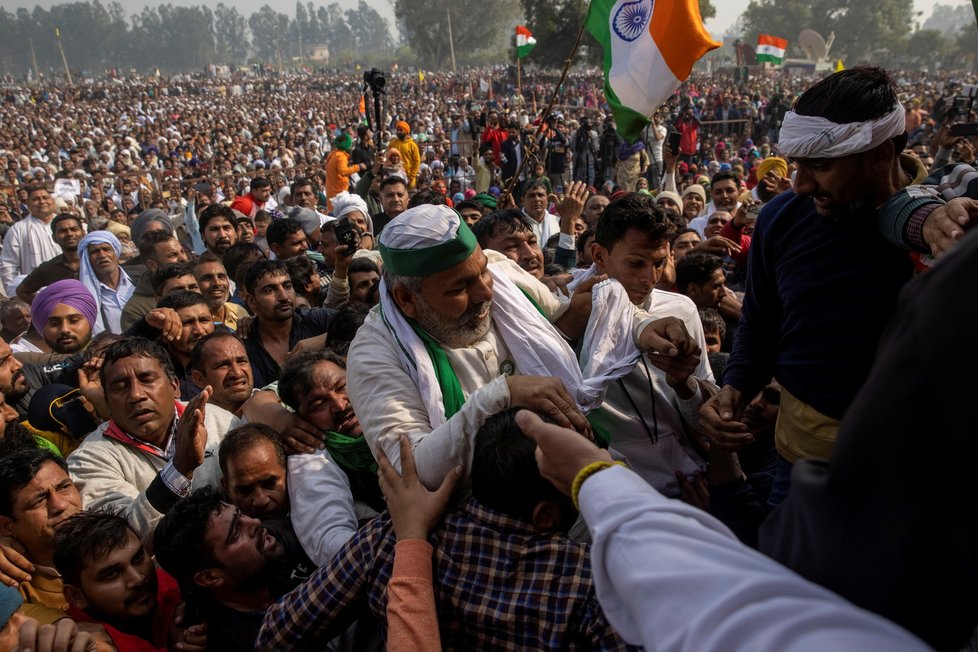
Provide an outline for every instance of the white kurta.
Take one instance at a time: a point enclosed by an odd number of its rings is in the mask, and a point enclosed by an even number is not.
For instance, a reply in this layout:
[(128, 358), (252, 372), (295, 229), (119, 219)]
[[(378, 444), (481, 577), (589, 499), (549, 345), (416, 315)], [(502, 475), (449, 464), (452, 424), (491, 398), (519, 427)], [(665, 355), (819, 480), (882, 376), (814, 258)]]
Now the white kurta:
[[(504, 372), (511, 367), (519, 372), (494, 326), (480, 341), (469, 347), (444, 348), (467, 399), (462, 409), (443, 424), (433, 429), (425, 402), (407, 370), (402, 366), (397, 343), (380, 318), (378, 310), (374, 309), (368, 316), (351, 346), (348, 358), (348, 391), (351, 402), (363, 428), (367, 441), (375, 455), (380, 446), (396, 468), (400, 466), (399, 437), (406, 433), (412, 444), (419, 476), (426, 487), (436, 488), (448, 472), (460, 464), (467, 473), (470, 468), (475, 436), (487, 417), (510, 407), (510, 393)], [(494, 251), (485, 251), (491, 265), (499, 265), (513, 281), (531, 295), (551, 322), (559, 318), (568, 306), (567, 298), (558, 298), (541, 283), (504, 256)], [(652, 318), (637, 310), (632, 327), (636, 337)]]
[[(486, 418), (509, 407), (510, 395), (506, 378), (501, 372), (502, 363), (510, 359), (494, 326), (480, 341), (469, 347), (444, 348), (467, 399), (462, 409), (439, 427), (432, 429), (426, 405), (408, 372), (402, 366), (397, 349), (398, 345), (380, 318), (378, 309), (373, 309), (369, 314), (350, 348), (348, 359), (348, 390), (350, 399), (372, 451), (382, 448), (395, 467), (400, 467), (399, 437), (406, 433), (412, 443), (419, 477), (429, 488), (437, 488), (447, 473), (457, 465), (462, 465), (467, 473), (470, 468), (475, 435)], [(568, 304), (556, 298), (547, 288), (498, 252), (485, 251), (491, 263), (503, 265), (512, 279), (527, 290), (551, 322), (563, 314)]]
[(544, 249), (549, 238), (556, 234), (560, 234), (560, 221), (558, 216), (545, 212), (544, 218), (539, 222), (524, 213), (526, 221), (530, 226), (537, 238), (540, 247)]
[(62, 253), (60, 247), (54, 242), (50, 225), (31, 215), (28, 216), (10, 227), (3, 239), (2, 253), (0, 253), (0, 281), (9, 296), (14, 296), (15, 287), (10, 284), (19, 276), (27, 275), (43, 262), (50, 260)]
[(318, 566), (325, 565), (356, 532), (358, 524), (354, 509), (354, 502), (347, 476), (331, 457), (326, 450), (317, 453), (288, 456), (287, 485), (290, 502), (290, 519), (298, 539), (308, 557)]
[(591, 562), (596, 594), (609, 621), (627, 642), (662, 652), (693, 650), (700, 652), (725, 652), (729, 650), (749, 650), (753, 652), (805, 652), (924, 651), (929, 647), (890, 621), (858, 608), (837, 595), (806, 580), (767, 557), (743, 545), (722, 523), (703, 511), (676, 500), (666, 499), (626, 468), (616, 467), (601, 471), (585, 481), (579, 494), (581, 513), (592, 535)]
[[(605, 428), (611, 437), (611, 447), (625, 456), (631, 468), (656, 489), (671, 497), (680, 495), (674, 472), (679, 471), (688, 476), (704, 469), (705, 461), (687, 444), (683, 424), (694, 426), (699, 422), (698, 411), (704, 400), (700, 389), (689, 400), (680, 399), (666, 381), (666, 374), (654, 366), (647, 357), (645, 366), (640, 362), (621, 381), (610, 383), (602, 408), (592, 414), (593, 422)], [(695, 304), (686, 296), (654, 289), (653, 292), (636, 311), (656, 318), (675, 317), (683, 321), (687, 330), (702, 351), (706, 351), (704, 334)], [(713, 376), (705, 352), (693, 376), (713, 382)]]

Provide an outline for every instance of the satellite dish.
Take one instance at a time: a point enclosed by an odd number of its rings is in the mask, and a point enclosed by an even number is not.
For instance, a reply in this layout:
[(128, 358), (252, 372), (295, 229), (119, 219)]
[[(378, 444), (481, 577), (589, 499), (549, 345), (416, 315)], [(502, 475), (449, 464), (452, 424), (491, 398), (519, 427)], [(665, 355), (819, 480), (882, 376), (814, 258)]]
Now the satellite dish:
[(805, 53), (808, 60), (815, 62), (823, 61), (826, 56), (828, 51), (828, 47), (822, 36), (816, 31), (809, 29), (805, 29), (799, 35), (798, 40), (799, 44)]

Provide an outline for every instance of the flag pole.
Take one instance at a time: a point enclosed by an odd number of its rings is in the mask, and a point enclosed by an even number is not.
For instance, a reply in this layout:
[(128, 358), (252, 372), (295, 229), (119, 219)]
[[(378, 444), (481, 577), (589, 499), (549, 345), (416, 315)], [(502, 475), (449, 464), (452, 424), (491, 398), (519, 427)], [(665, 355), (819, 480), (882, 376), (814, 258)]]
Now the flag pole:
[[(533, 142), (537, 142), (543, 130), (546, 125), (546, 121), (550, 114), (556, 101), (559, 91), (566, 77), (586, 28), (586, 19), (582, 24), (572, 49), (565, 61), (561, 75), (555, 87), (549, 102), (544, 112), (541, 117)], [(529, 157), (524, 154), (519, 165), (504, 194), (510, 196), (526, 164)]]
[(36, 57), (32, 39), (33, 38), (29, 37), (29, 42), (32, 62), (34, 74), (35, 79), (40, 83), (40, 77), (38, 69)]
[(452, 24), (451, 19), (450, 8), (446, 8), (447, 17), (448, 33), (450, 49), (451, 60), (452, 68), (453, 72), (456, 72), (456, 63), (452, 33)]
[(63, 48), (60, 36), (60, 29), (55, 27), (55, 33), (58, 46), (64, 66), (69, 85), (73, 85), (73, 81)]
[(517, 92), (520, 99), (520, 105), (523, 105), (522, 99), (521, 76), (521, 59), (517, 51)]

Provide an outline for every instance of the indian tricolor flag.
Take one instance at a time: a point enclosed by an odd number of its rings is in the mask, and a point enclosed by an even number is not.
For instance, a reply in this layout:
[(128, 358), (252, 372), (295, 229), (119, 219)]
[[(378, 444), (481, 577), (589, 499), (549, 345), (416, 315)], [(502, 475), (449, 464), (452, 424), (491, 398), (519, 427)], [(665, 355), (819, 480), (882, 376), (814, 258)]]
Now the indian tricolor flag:
[(628, 142), (635, 143), (650, 122), (649, 118), (688, 77), (695, 62), (709, 51), (721, 46), (710, 37), (703, 24), (697, 0), (591, 0), (586, 22), (587, 29), (604, 48), (605, 95), (615, 117), (618, 133)]
[(516, 26), (516, 42), (517, 58), (523, 58), (527, 56), (536, 44), (536, 40), (528, 29), (523, 26)]
[(758, 35), (758, 44), (756, 52), (758, 62), (768, 62), (776, 64), (782, 64), (788, 44), (787, 40), (777, 37), (764, 34)]

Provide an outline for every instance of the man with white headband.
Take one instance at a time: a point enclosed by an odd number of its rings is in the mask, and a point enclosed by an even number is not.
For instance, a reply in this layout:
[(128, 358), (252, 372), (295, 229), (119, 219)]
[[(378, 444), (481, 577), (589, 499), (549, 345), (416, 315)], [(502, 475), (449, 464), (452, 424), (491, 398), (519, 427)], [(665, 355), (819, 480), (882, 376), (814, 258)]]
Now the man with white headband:
[(893, 314), (900, 289), (914, 272), (907, 252), (893, 245), (894, 241), (924, 251), (936, 241), (961, 230), (954, 222), (964, 209), (950, 204), (930, 213), (925, 223), (917, 225), (916, 239), (902, 227), (915, 207), (909, 196), (902, 207), (878, 210), (902, 189), (927, 177), (918, 159), (900, 155), (906, 144), (904, 109), (897, 100), (896, 86), (883, 69), (861, 66), (834, 74), (807, 89), (784, 119), (779, 145), (780, 153), (798, 165), (792, 191), (783, 193), (764, 206), (753, 235), (746, 293), (740, 327), (724, 377), (725, 387), (701, 409), (702, 425), (721, 447), (736, 451), (754, 440), (738, 417), (745, 402), (774, 377), (784, 387), (775, 436), (781, 466), (770, 498), (773, 507), (787, 494), (792, 464), (803, 458), (827, 458), (832, 453), (840, 420), (869, 372), (883, 328)]
[[(690, 348), (684, 327), (676, 319), (656, 320), (646, 313), (636, 314), (620, 286), (598, 284), (579, 293), (608, 293), (607, 312), (591, 314), (591, 323), (607, 324), (602, 328), (589, 327), (582, 346), (591, 350), (595, 340), (610, 344), (600, 353), (588, 357), (583, 372), (561, 332), (577, 316), (545, 286), (500, 253), (482, 250), (458, 213), (445, 206), (423, 205), (407, 210), (387, 225), (379, 238), (385, 273), (380, 289), (381, 305), (370, 313), (349, 350), (348, 381), (350, 398), (375, 456), (380, 447), (395, 465), (399, 465), (399, 437), (405, 433), (413, 445), (419, 478), (429, 487), (437, 487), (446, 473), (458, 465), (470, 468), (474, 436), (486, 418), (509, 407), (521, 406), (551, 415), (555, 421), (583, 432), (591, 431), (582, 411), (598, 406), (603, 398), (604, 384), (628, 372), (638, 359), (638, 349), (659, 351), (670, 358)], [(600, 340), (606, 332), (616, 339)]]

